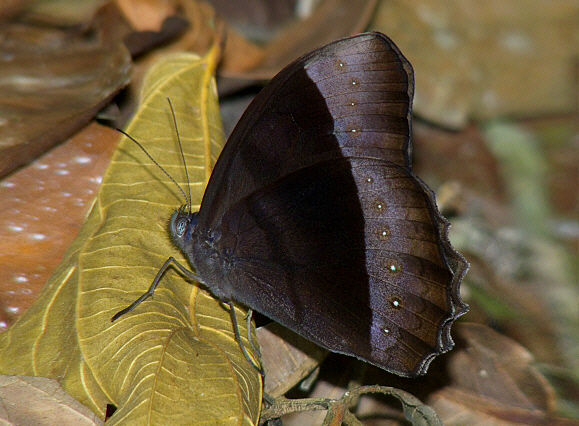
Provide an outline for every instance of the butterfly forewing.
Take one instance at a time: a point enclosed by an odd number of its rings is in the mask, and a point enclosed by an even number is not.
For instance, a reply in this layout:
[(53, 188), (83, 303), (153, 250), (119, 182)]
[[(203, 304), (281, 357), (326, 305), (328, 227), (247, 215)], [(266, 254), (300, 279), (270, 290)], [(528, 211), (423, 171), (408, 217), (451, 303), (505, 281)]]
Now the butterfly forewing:
[(451, 248), (446, 235), (448, 225), (436, 209), (432, 192), (412, 173), (410, 166), (410, 128), (413, 81), (411, 65), (388, 38), (376, 32), (340, 40), (302, 57), (278, 74), (253, 101), (233, 132), (216, 165), (201, 206), (198, 225), (190, 247), (185, 252), (207, 286), (222, 299), (234, 298), (328, 349), (352, 355), (399, 374), (410, 376), (424, 373), (432, 357), (451, 348), (449, 324), (466, 309), (458, 296), (458, 285), (466, 267), (463, 258)]

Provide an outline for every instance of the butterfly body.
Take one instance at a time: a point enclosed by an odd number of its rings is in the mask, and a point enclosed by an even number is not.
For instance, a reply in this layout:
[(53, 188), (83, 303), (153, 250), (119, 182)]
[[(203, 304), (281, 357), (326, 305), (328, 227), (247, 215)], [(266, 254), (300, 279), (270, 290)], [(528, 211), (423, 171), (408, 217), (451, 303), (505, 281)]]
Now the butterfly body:
[(233, 132), (217, 162), (198, 213), (182, 208), (174, 213), (168, 227), (173, 242), (184, 252), (200, 280), (221, 301), (237, 300), (328, 349), (360, 358), (399, 375), (412, 376), (424, 373), (433, 357), (453, 347), (448, 328), (454, 319), (466, 311), (457, 290), (468, 265), (451, 246), (447, 237), (448, 224), (435, 207), (433, 192), (411, 171), (411, 103), (414, 85), (411, 65), (387, 37), (375, 32), (340, 40), (302, 57), (280, 72), (255, 98)]

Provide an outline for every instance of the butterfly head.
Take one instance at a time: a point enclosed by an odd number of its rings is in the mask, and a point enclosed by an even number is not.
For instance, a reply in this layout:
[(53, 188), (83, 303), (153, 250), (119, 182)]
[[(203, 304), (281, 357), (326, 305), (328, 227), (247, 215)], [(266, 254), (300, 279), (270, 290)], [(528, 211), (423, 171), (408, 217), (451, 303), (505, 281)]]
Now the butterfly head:
[(191, 213), (187, 205), (185, 205), (174, 211), (169, 220), (168, 225), (168, 231), (170, 238), (174, 245), (178, 247), (181, 251), (186, 252), (185, 248), (191, 240), (192, 236), (198, 223), (199, 212), (195, 212)]

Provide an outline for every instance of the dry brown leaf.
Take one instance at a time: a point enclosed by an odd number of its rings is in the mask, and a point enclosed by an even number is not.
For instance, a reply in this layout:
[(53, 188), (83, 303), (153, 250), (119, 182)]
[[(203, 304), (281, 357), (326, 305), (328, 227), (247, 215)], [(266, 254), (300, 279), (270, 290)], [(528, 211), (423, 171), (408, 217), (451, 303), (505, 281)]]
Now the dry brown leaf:
[(482, 404), (480, 399), (475, 398), (470, 394), (452, 389), (446, 389), (433, 396), (430, 402), (439, 414), (446, 426), (471, 426), (475, 425), (494, 426), (525, 426), (529, 425), (538, 426), (577, 426), (577, 420), (563, 418), (552, 415), (548, 415), (539, 411), (527, 411), (516, 409), (505, 409), (490, 405), (486, 406)]
[(579, 42), (579, 9), (575, 0), (544, 1), (546, 0), (498, 2), (490, 0), (468, 3), (453, 1), (412, 0), (408, 1), (381, 1), (370, 28), (389, 34), (415, 68), (416, 89), (414, 109), (420, 116), (449, 128), (463, 128), (471, 118), (480, 119), (506, 115), (529, 116), (577, 111), (577, 96), (576, 92), (577, 72), (573, 65), (576, 61)]
[(307, 376), (316, 367), (322, 362), (328, 352), (311, 342), (280, 325), (276, 323), (272, 323), (258, 329), (257, 334), (262, 354), (262, 363), (266, 374), (264, 378), (264, 390), (269, 396), (276, 397), (283, 395)]
[(537, 424), (546, 424), (555, 418), (552, 414), (555, 404), (555, 396), (552, 387), (533, 365), (533, 357), (527, 350), (512, 340), (482, 325), (467, 323), (459, 323), (456, 328), (457, 348), (449, 354), (447, 364), (451, 385), (434, 393), (428, 401), (439, 413), (447, 425), (470, 425), (480, 423), (492, 425)]
[(264, 61), (260, 66), (262, 72), (269, 69), (273, 76), (283, 67), (300, 56), (319, 47), (338, 39), (361, 32), (365, 29), (377, 4), (377, 0), (323, 0), (312, 15), (303, 21), (297, 22), (286, 29), (274, 40), (268, 44)]
[(259, 65), (263, 59), (265, 54), (264, 49), (249, 41), (230, 28), (227, 30), (223, 57), (219, 69), (219, 73), (230, 74), (234, 74), (241, 73), (253, 69)]
[[(252, 58), (256, 55), (261, 59), (259, 48), (238, 35), (233, 29), (227, 27), (216, 15), (215, 11), (210, 4), (202, 1), (192, 0), (179, 0), (178, 4), (182, 18), (188, 22), (188, 26), (178, 40), (168, 45), (161, 51), (155, 52), (147, 58), (147, 62), (154, 61), (156, 57), (170, 53), (187, 51), (202, 54), (206, 53), (215, 42), (225, 43), (225, 47), (222, 53), (222, 60), (230, 66), (249, 66), (244, 64), (253, 64), (257, 60)], [(223, 55), (232, 55), (232, 58), (223, 59)], [(239, 60), (241, 65), (233, 64)]]
[[(484, 136), (476, 126), (470, 126), (459, 132), (450, 132), (422, 122), (413, 122), (413, 165), (421, 177), (433, 188), (437, 188), (441, 182), (458, 181), (472, 191), (477, 192), (479, 197), (486, 197), (490, 200), (484, 203), (504, 201), (506, 197), (506, 192), (504, 180), (500, 174), (498, 162), (486, 144)], [(437, 190), (437, 199), (439, 195)]]
[(270, 79), (289, 63), (304, 54), (314, 49), (337, 39), (363, 31), (371, 19), (372, 13), (376, 6), (377, 0), (323, 0), (311, 16), (302, 21), (298, 21), (291, 25), (265, 47), (264, 58), (258, 67), (241, 74), (225, 72), (226, 70), (219, 74), (229, 78)]
[(210, 0), (211, 5), (215, 8), (216, 12), (220, 16), (243, 35), (260, 43), (271, 39), (273, 34), (282, 26), (296, 17), (296, 15), (303, 17), (311, 13), (311, 8), (315, 8), (319, 0), (312, 1), (294, 0)]
[(536, 369), (533, 365), (534, 359), (531, 353), (511, 339), (498, 333), (483, 325), (468, 323), (460, 323), (456, 335), (466, 346), (452, 353), (447, 364), (449, 373), (455, 386), (463, 390), (473, 392), (483, 399), (491, 400), (508, 407), (515, 407), (528, 410), (537, 409), (548, 412), (554, 408), (554, 392), (546, 380)]
[(115, 2), (123, 14), (125, 18), (136, 31), (152, 31), (159, 32), (165, 19), (176, 14), (177, 0), (173, 1), (161, 0), (115, 0)]
[(73, 398), (65, 393), (56, 380), (43, 377), (23, 376), (12, 376), (0, 375), (0, 420), (7, 423), (1, 423), (16, 426), (47, 426), (54, 425), (56, 418), (59, 426), (99, 426), (104, 424), (93, 412)]
[(0, 292), (2, 296), (0, 313), (7, 317), (0, 319), (0, 332), (15, 321), (33, 302), (62, 259), (66, 251), (81, 228), (93, 203), (104, 173), (119, 139), (118, 132), (93, 122), (69, 140), (46, 153), (32, 164), (13, 173), (0, 183), (0, 198), (2, 202), (2, 213), (0, 217), (0, 239), (2, 246), (0, 253)]
[(29, 26), (5, 25), (0, 30), (0, 55), (4, 58), (0, 67), (0, 114), (2, 121), (0, 136), (3, 142), (0, 152), (0, 176), (5, 175), (34, 158), (85, 125), (123, 87), (128, 83), (131, 66), (131, 60), (122, 42), (104, 42), (98, 36), (92, 39), (83, 35), (79, 36), (69, 31), (57, 29), (43, 29)]
[(217, 25), (219, 21), (216, 17), (214, 9), (208, 3), (195, 0), (181, 0), (179, 5), (185, 18), (189, 21), (189, 28), (179, 41), (171, 45), (170, 50), (173, 51), (206, 52), (213, 43), (222, 37), (221, 30)]

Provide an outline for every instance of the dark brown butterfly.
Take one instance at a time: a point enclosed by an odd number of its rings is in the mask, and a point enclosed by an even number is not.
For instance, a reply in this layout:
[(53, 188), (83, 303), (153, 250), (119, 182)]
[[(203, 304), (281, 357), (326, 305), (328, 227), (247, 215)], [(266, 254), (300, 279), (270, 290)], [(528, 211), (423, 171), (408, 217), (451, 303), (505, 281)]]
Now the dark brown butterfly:
[[(185, 274), (203, 283), (221, 302), (235, 300), (267, 316), (308, 339), (332, 351), (353, 356), (405, 377), (423, 374), (434, 357), (451, 349), (450, 325), (468, 309), (459, 297), (459, 284), (469, 265), (452, 247), (447, 239), (448, 223), (436, 209), (433, 192), (411, 171), (411, 105), (414, 87), (412, 67), (391, 40), (381, 33), (367, 33), (339, 40), (303, 56), (281, 71), (257, 96), (244, 113), (220, 155), (210, 179), (199, 212), (192, 213), (186, 208), (177, 209), (170, 219), (169, 232), (175, 245), (187, 256), (195, 274), (178, 265)], [(120, 316), (146, 297), (148, 292), (137, 302), (115, 316)], [(170, 259), (159, 273), (154, 284), (170, 263)]]

